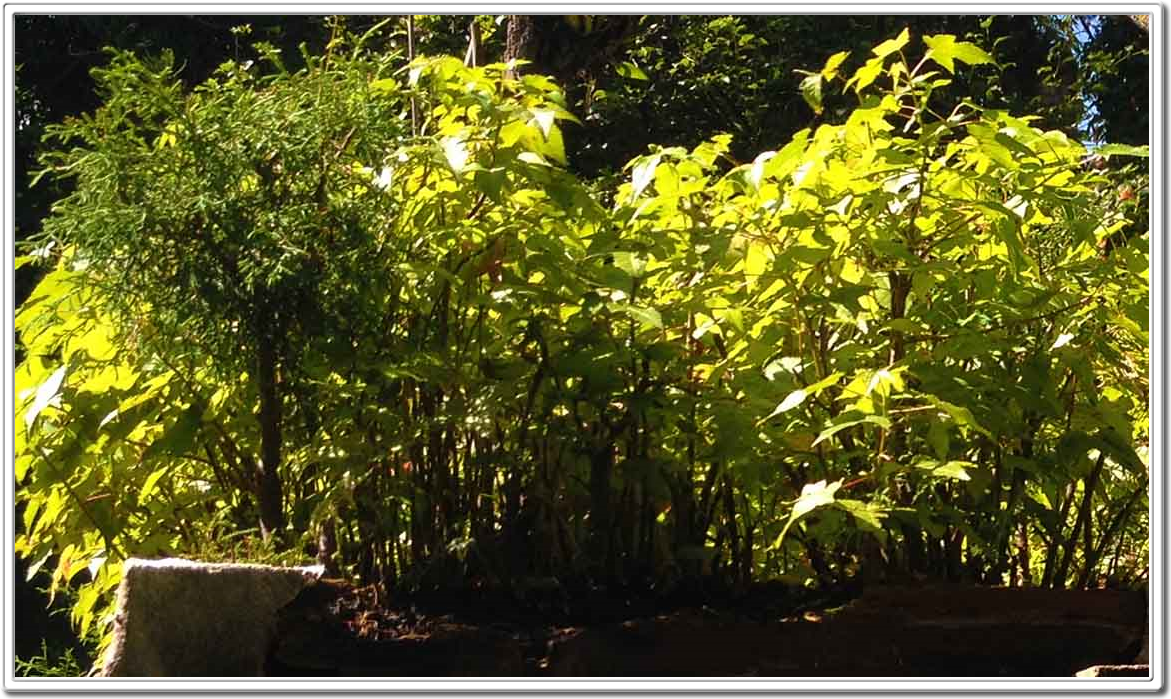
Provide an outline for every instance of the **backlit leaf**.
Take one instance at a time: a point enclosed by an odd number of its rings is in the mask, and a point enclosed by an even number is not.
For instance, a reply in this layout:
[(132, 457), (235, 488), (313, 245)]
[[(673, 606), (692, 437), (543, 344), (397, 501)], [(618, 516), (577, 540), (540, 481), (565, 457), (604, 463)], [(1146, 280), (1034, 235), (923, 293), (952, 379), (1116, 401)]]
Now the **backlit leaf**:
[(806, 102), (813, 110), (815, 114), (822, 114), (822, 83), (823, 77), (819, 74), (814, 74), (806, 77), (801, 81), (800, 86), (801, 93)]
[(810, 483), (803, 486), (801, 494), (794, 505), (789, 517), (782, 531), (773, 544), (772, 548), (779, 547), (790, 527), (802, 517), (818, 508), (833, 504), (835, 494), (842, 484), (842, 479), (828, 484), (826, 480)]
[(959, 61), (971, 65), (979, 64), (994, 63), (992, 57), (976, 45), (968, 42), (956, 41), (956, 37), (952, 35), (938, 35), (934, 36), (924, 36), (923, 41), (929, 48), (927, 55), (950, 72), (954, 72), (954, 61)]
[(872, 51), (876, 57), (880, 59), (900, 50), (908, 43), (910, 38), (909, 29), (905, 28), (896, 38), (884, 41), (875, 47)]
[(838, 69), (849, 55), (850, 51), (842, 51), (832, 55), (826, 62), (821, 72), (821, 76), (828, 81), (836, 77)]

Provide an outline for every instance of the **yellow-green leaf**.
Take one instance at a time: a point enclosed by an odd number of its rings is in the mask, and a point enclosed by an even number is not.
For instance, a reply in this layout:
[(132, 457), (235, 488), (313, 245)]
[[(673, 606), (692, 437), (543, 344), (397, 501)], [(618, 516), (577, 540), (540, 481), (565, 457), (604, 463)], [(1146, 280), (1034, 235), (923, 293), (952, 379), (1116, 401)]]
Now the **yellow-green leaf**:
[(881, 59), (902, 49), (909, 41), (910, 36), (909, 29), (905, 28), (896, 38), (882, 42), (873, 49), (875, 56)]
[(644, 325), (659, 329), (663, 329), (663, 323), (661, 315), (656, 309), (648, 307), (625, 305), (622, 309), (628, 316), (640, 322)]
[(837, 74), (838, 69), (849, 55), (850, 51), (841, 51), (831, 56), (827, 61), (820, 74), (827, 81), (832, 80)]
[(979, 47), (969, 42), (957, 42), (954, 35), (936, 35), (934, 36), (924, 36), (923, 41), (930, 48), (926, 55), (950, 72), (954, 72), (954, 61), (958, 60), (969, 65), (994, 63), (992, 57)]
[(857, 70), (852, 78), (847, 83), (847, 89), (852, 83), (855, 92), (859, 93), (868, 86), (873, 83), (883, 69), (883, 58), (874, 58), (866, 62), (862, 67)]

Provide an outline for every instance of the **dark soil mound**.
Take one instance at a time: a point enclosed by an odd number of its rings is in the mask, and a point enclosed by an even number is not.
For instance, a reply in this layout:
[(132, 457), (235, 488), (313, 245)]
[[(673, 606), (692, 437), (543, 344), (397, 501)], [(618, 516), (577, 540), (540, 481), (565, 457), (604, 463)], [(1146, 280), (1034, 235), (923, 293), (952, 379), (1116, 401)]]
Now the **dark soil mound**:
[(357, 588), (335, 581), (324, 581), (308, 588), (282, 612), (268, 666), (269, 675), (436, 677), (447, 676), (519, 677), (524, 676), (772, 676), (783, 677), (910, 676), (999, 677), (1012, 676), (1067, 677), (1091, 665), (1133, 662), (1146, 625), (1145, 597), (1139, 593), (1112, 591), (1066, 591), (949, 586), (876, 588), (843, 606), (842, 596), (817, 598), (776, 585), (760, 585), (742, 595), (666, 596), (594, 590), (570, 596), (556, 587), (527, 589), (522, 593), (491, 590), (438, 593), (393, 600), (378, 599), (374, 588)]

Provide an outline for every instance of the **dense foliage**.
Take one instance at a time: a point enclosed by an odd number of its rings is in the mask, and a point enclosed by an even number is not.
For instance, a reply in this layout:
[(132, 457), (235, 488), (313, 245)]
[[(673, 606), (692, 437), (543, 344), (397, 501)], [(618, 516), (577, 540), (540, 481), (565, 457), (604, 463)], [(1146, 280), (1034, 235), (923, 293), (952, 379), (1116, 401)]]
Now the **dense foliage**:
[(174, 63), (115, 52), (98, 76), (103, 106), (49, 129), (56, 148), (42, 157), (43, 173), (71, 184), (18, 264), (49, 269), (15, 319), (26, 357), (16, 371), (16, 468), (24, 519), (16, 550), (37, 570), (49, 563), (54, 588), (83, 581), (73, 611), (82, 632), (105, 622), (123, 558), (166, 554), (302, 562), (313, 556), (344, 574), (398, 590), (467, 586), (584, 585), (741, 586), (769, 577), (807, 585), (912, 577), (1063, 587), (1137, 583), (1145, 575), (1147, 544), (1148, 261), (1142, 215), (1110, 166), (1145, 154), (1145, 148), (1086, 146), (1029, 118), (966, 99), (953, 82), (973, 66), (992, 69), (993, 55), (950, 34), (896, 36), (860, 53), (839, 52), (795, 82), (818, 124), (739, 165), (729, 135), (714, 135), (693, 147), (656, 147), (630, 161), (615, 189), (584, 183), (569, 171), (561, 126), (576, 122), (555, 82), (499, 63), (473, 68), (454, 58), (417, 58), (368, 47), (378, 28), (358, 39), (338, 31), (320, 55), (305, 50), (297, 64), (266, 44), (257, 63), (230, 61), (190, 91), (176, 77)]

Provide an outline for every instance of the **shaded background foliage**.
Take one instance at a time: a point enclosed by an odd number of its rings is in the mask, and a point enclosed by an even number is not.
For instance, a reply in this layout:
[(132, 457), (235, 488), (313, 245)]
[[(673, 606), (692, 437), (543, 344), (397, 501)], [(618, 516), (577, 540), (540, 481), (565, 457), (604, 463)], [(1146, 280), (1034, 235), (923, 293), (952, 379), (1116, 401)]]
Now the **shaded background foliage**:
[[(952, 33), (987, 46), (1005, 69), (1000, 73), (985, 69), (969, 91), (961, 82), (955, 89), (1017, 113), (1041, 114), (1045, 126), (1103, 141), (1142, 144), (1149, 140), (1147, 38), (1143, 30), (1125, 15), (1083, 16), (766, 16), (653, 15), (592, 17), (589, 26), (558, 16), (533, 17), (536, 46), (522, 49), (537, 71), (558, 77), (571, 93), (571, 107), (590, 127), (569, 143), (570, 168), (586, 177), (620, 168), (652, 142), (692, 147), (714, 132), (733, 133), (733, 153), (743, 159), (784, 142), (814, 116), (802, 100), (794, 71), (818, 65), (837, 51), (867, 49), (907, 25), (916, 33)], [(253, 37), (281, 48), (295, 71), (301, 42), (318, 52), (330, 37), (324, 18), (315, 16), (244, 15), (186, 16), (34, 15), (18, 15), (15, 35), (17, 240), (33, 233), (59, 193), (50, 182), (28, 186), (44, 126), (97, 107), (90, 69), (105, 64), (104, 46), (131, 49), (147, 54), (173, 50), (188, 86), (202, 82), (222, 61), (246, 57), (251, 45), (231, 29), (251, 24)], [(417, 22), (419, 53), (463, 55), (467, 45), (470, 16), (421, 16)], [(507, 19), (480, 16), (484, 56), (495, 61), (505, 56)], [(358, 33), (381, 18), (349, 17), (346, 21)], [(646, 79), (621, 74), (614, 68), (629, 61), (640, 68)], [(826, 114), (840, 114), (848, 103), (842, 98), (827, 102)], [(28, 290), (31, 270), (18, 272), (18, 289)], [(405, 45), (405, 26), (388, 44)]]
[[(1002, 69), (981, 66), (955, 81), (939, 99), (969, 94), (985, 106), (1041, 115), (1043, 129), (1058, 129), (1086, 141), (1148, 142), (1146, 34), (1125, 16), (1063, 17), (1039, 16), (761, 16), (721, 17), (693, 16), (595, 16), (489, 17), (431, 16), (415, 18), (417, 53), (464, 55), (473, 21), (480, 44), (479, 64), (515, 56), (533, 62), (521, 71), (553, 75), (564, 88), (567, 105), (584, 123), (564, 126), (569, 170), (586, 179), (608, 182), (651, 143), (693, 148), (718, 131), (732, 134), (730, 156), (741, 162), (785, 142), (801, 128), (843, 119), (852, 105), (852, 97), (826, 94), (823, 113), (815, 115), (801, 94), (796, 70), (814, 70), (839, 50), (855, 52), (844, 72), (853, 72), (871, 47), (909, 25), (914, 34), (950, 33), (987, 47)], [(281, 49), (292, 70), (298, 69), (299, 45), (320, 54), (335, 29), (322, 17), (238, 16), (74, 16), (20, 15), (16, 31), (16, 236), (21, 241), (36, 233), (51, 204), (67, 192), (49, 180), (28, 186), (45, 126), (95, 109), (99, 103), (88, 73), (108, 60), (102, 47), (113, 46), (149, 54), (173, 51), (184, 83), (190, 87), (204, 80), (224, 61), (251, 58), (253, 40), (267, 41)], [(33, 656), (44, 634), (32, 610), (41, 608), (18, 568), (21, 621), (18, 655)], [(17, 305), (25, 298), (37, 278), (32, 266), (17, 270)], [(406, 51), (405, 22), (385, 38), (385, 48)], [(344, 23), (358, 34), (382, 18), (350, 17)], [(251, 37), (232, 30), (243, 23), (251, 26)]]

